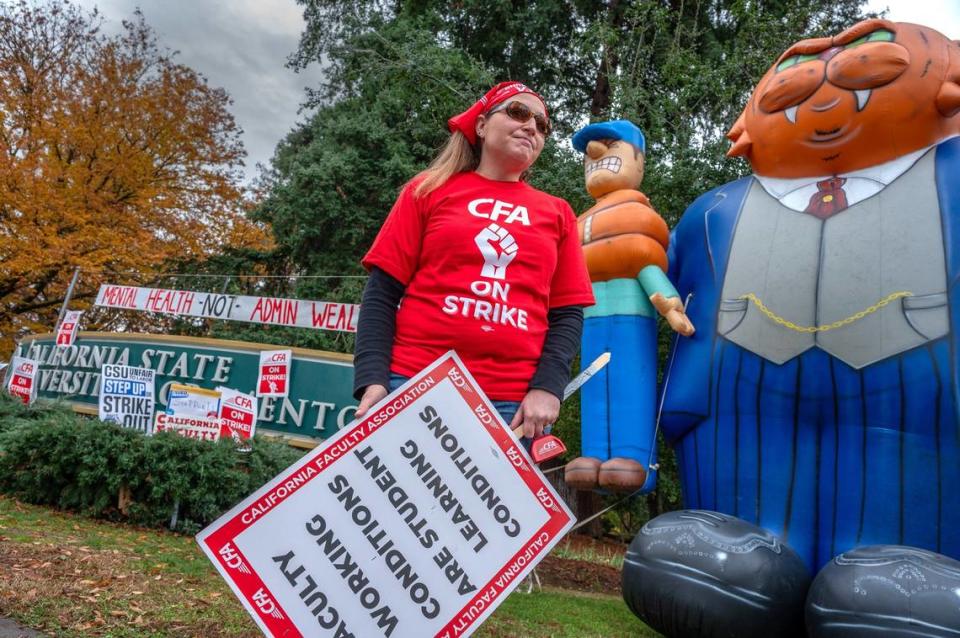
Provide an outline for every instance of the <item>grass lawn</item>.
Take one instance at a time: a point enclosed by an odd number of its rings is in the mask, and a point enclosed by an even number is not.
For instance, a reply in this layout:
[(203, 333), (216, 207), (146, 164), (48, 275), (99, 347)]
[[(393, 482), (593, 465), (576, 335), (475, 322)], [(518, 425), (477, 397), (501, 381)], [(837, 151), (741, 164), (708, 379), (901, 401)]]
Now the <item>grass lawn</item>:
[[(191, 537), (97, 521), (24, 504), (0, 495), (0, 616), (9, 616), (23, 624), (58, 637), (107, 636), (113, 638), (163, 636), (239, 637), (260, 635), (257, 628)], [(544, 592), (511, 595), (475, 635), (488, 638), (522, 636), (526, 638), (609, 638), (658, 635), (632, 616), (620, 597), (547, 588)]]

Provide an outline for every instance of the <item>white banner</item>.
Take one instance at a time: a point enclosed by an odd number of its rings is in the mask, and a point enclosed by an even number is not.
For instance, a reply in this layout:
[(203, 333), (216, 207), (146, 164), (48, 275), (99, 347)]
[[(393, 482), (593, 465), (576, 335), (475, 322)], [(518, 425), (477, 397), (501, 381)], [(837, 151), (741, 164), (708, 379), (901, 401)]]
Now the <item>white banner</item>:
[(10, 394), (19, 398), (26, 404), (30, 404), (35, 400), (37, 387), (36, 380), (36, 376), (38, 368), (38, 362), (28, 358), (13, 356), (11, 363), (11, 368), (8, 372), (7, 383), (7, 389)]
[(246, 394), (237, 390), (224, 387), (217, 387), (221, 393), (220, 414), (220, 437), (230, 437), (239, 442), (248, 440), (254, 437), (257, 418), (257, 398), (252, 395)]
[(99, 290), (95, 306), (154, 312), (180, 316), (187, 316), (306, 328), (351, 332), (355, 332), (360, 305), (342, 303), (267, 297), (245, 296), (103, 284)]
[(67, 311), (62, 320), (56, 329), (56, 345), (64, 347), (73, 345), (83, 311)]
[(290, 373), (292, 358), (292, 350), (261, 351), (256, 393), (259, 397), (269, 397), (278, 398), (288, 396), (290, 387)]
[(154, 414), (154, 397), (155, 371), (151, 369), (129, 366), (104, 364), (101, 370), (101, 382), (98, 406), (99, 418), (104, 421), (115, 422), (125, 427), (136, 429), (147, 434), (151, 434)]
[(201, 532), (197, 541), (267, 636), (304, 636), (327, 635), (392, 638), (437, 636), (447, 638), (470, 635), (573, 525), (573, 517), (508, 429), (458, 358), (451, 351), (374, 407), (364, 419), (351, 423)]

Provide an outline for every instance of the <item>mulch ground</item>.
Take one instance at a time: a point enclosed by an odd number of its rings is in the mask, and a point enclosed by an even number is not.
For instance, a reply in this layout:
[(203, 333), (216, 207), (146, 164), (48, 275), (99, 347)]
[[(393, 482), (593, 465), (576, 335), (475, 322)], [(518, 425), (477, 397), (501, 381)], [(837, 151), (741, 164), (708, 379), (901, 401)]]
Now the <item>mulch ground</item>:
[[(543, 585), (578, 591), (620, 596), (622, 592), (621, 587), (621, 570), (615, 567), (585, 560), (562, 558), (550, 554), (537, 567), (537, 572)], [(569, 536), (560, 543), (559, 547), (567, 547), (573, 553), (622, 559), (628, 546), (608, 540), (596, 540), (589, 537), (574, 534)]]

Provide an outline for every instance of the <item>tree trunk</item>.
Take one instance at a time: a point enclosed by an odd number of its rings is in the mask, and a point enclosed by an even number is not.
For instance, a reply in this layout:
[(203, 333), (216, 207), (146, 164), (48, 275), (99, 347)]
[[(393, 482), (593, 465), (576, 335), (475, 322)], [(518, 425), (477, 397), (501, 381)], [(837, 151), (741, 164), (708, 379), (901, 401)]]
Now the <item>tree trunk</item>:
[[(591, 98), (590, 112), (592, 116), (597, 117), (608, 114), (611, 103), (611, 93), (610, 78), (617, 70), (620, 62), (615, 43), (608, 43), (605, 47), (601, 58), (594, 89)], [(624, 8), (620, 0), (611, 0), (608, 12), (608, 23), (613, 31), (618, 31), (622, 26), (624, 14)]]

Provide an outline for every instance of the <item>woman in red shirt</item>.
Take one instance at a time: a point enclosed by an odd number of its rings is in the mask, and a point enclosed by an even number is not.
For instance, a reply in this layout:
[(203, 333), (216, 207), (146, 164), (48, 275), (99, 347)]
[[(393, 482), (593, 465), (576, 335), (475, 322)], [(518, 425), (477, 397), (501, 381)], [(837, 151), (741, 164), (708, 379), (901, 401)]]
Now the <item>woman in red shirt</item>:
[(362, 264), (371, 272), (362, 300), (355, 353), (355, 396), (361, 401), (356, 414), (360, 418), (378, 401), (445, 352), (454, 349), (512, 429), (522, 424), (524, 436), (534, 438), (558, 416), (563, 389), (569, 378), (570, 364), (578, 348), (583, 319), (582, 307), (593, 304), (593, 296), (580, 245), (574, 213), (565, 201), (532, 188), (523, 178), (541, 152), (550, 126), (544, 99), (521, 83), (505, 82), (495, 87), (469, 109), (448, 121), (452, 136), (432, 164), (404, 187)]

